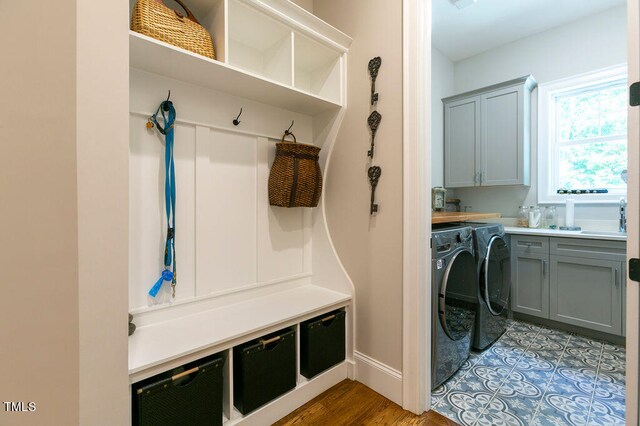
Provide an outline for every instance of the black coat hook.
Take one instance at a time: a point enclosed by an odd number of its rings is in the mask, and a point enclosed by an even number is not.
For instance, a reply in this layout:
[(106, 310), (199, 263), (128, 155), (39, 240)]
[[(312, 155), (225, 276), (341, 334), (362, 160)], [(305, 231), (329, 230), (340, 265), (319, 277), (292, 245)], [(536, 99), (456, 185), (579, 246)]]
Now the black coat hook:
[(164, 112), (169, 111), (170, 107), (169, 106), (169, 102), (171, 94), (171, 90), (169, 88), (167, 99), (162, 103)]
[(285, 135), (289, 135), (293, 133), (291, 133), (291, 128), (292, 128), (294, 124), (294, 120), (292, 120), (292, 122), (288, 129), (284, 131)]
[(233, 120), (233, 124), (234, 126), (238, 126), (240, 123), (239, 119), (243, 111), (243, 108), (241, 108), (239, 113), (237, 117)]

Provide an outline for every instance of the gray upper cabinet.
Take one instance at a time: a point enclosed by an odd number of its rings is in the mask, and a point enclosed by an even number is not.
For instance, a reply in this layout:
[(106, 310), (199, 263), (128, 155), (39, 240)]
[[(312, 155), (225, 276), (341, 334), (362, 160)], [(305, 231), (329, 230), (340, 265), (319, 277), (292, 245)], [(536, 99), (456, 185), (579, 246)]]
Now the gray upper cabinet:
[(480, 118), (481, 98), (477, 96), (454, 101), (445, 104), (445, 186), (450, 188), (457, 187), (471, 187), (476, 185), (478, 178), (479, 156), (481, 125)]
[(530, 185), (530, 137), (531, 93), (537, 84), (531, 75), (522, 78), (444, 99), (444, 116), (445, 186), (450, 188), (461, 187), (511, 185)]

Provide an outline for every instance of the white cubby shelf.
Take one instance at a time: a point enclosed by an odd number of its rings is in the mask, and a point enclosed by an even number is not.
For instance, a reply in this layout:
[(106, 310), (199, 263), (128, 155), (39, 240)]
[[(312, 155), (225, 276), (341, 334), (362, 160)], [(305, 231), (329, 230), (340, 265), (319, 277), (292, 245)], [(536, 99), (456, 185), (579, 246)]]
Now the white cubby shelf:
[[(268, 205), (268, 175), (275, 156), (275, 143), (294, 120), (297, 141), (322, 147), (319, 163), (326, 181), (330, 172), (327, 166), (345, 111), (346, 87), (346, 64), (351, 38), (288, 0), (189, 0), (190, 9), (213, 37), (217, 59), (207, 58), (132, 31), (129, 35), (130, 74), (129, 203), (129, 304), (137, 329), (129, 339), (129, 380), (132, 384), (212, 354), (221, 354), (225, 360), (223, 375), (223, 409), (225, 425), (269, 425), (343, 379), (354, 377), (354, 287), (333, 245), (327, 224), (323, 193), (319, 206), (313, 209), (287, 209)], [(233, 347), (287, 327), (297, 330), (297, 387), (244, 417), (233, 406)], [(162, 268), (163, 232), (167, 227), (164, 211), (163, 189), (164, 175), (164, 141), (157, 131), (146, 127), (147, 118), (165, 97), (169, 88), (178, 114), (175, 125), (176, 207), (176, 249), (180, 264), (179, 282), (173, 299), (166, 284), (155, 299), (146, 294)], [(301, 322), (338, 309), (346, 309), (346, 360), (308, 381), (299, 372), (299, 334)], [(239, 127), (230, 124), (242, 107), (244, 112)]]
[[(208, 3), (196, 1), (193, 9), (197, 17), (212, 35), (216, 52), (215, 60), (188, 51), (132, 31), (129, 38), (131, 67), (280, 108), (313, 116), (343, 106), (341, 70), (350, 39), (314, 16), (287, 5), (282, 1), (216, 0)], [(290, 17), (294, 11), (304, 22), (299, 22)]]

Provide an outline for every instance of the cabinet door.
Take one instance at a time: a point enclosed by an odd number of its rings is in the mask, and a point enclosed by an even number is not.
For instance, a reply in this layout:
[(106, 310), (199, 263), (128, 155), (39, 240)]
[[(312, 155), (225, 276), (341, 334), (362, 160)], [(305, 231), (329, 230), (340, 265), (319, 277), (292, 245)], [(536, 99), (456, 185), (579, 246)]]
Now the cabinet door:
[(621, 261), (587, 259), (563, 256), (551, 256), (550, 297), (550, 307), (551, 319), (620, 336), (622, 330), (622, 306)]
[(546, 253), (524, 253), (520, 251), (512, 251), (511, 258), (512, 301), (511, 305), (513, 311), (543, 318), (549, 318), (549, 255)]
[(445, 187), (449, 188), (462, 187), (474, 187), (477, 181), (477, 171), (479, 167), (478, 159), (480, 138), (480, 97), (477, 96), (444, 104), (445, 127), (444, 131), (445, 177)]
[(482, 95), (481, 100), (482, 128), (480, 150), (481, 161), (480, 170), (480, 185), (485, 186), (528, 184), (528, 178), (525, 182), (525, 155), (528, 160), (528, 144), (525, 144), (524, 115), (524, 87), (520, 86), (506, 88)]

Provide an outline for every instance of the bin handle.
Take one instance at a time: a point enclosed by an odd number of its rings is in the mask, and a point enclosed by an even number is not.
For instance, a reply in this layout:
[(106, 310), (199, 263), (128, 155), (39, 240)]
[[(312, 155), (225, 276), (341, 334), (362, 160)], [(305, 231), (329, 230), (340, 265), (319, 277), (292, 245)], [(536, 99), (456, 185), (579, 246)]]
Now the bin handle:
[(326, 321), (332, 320), (332, 319), (336, 318), (336, 314), (332, 314), (334, 315), (331, 315), (327, 317), (322, 319), (321, 321), (325, 322)]
[(281, 336), (277, 336), (270, 339), (266, 340), (261, 339), (259, 342), (263, 347), (264, 348), (268, 345), (275, 342), (279, 341), (281, 338)]
[(199, 370), (199, 367), (194, 367), (194, 368), (187, 370), (178, 374), (172, 376), (172, 381), (176, 381), (178, 379), (196, 372)]

